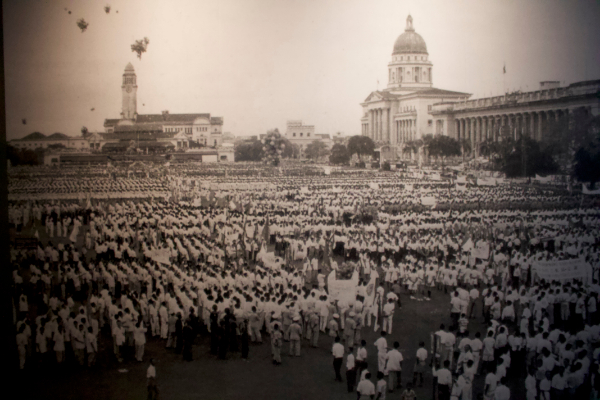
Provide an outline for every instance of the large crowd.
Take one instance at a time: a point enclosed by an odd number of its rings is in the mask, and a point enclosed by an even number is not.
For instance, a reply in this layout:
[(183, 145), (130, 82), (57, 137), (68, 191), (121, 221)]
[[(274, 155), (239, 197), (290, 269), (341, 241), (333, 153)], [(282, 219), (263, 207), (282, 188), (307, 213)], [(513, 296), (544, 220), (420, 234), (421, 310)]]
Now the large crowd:
[[(303, 346), (331, 348), (335, 378), (341, 381), (344, 369), (348, 391), (373, 398), (405, 386), (404, 399), (414, 398), (413, 387), (427, 383), (439, 399), (471, 399), (475, 379), (483, 380), (483, 399), (508, 400), (514, 390), (525, 391), (527, 399), (583, 398), (599, 391), (600, 320), (597, 308), (600, 259), (600, 212), (596, 198), (572, 195), (564, 191), (509, 184), (459, 189), (453, 182), (418, 179), (399, 172), (339, 171), (331, 175), (297, 172), (304, 167), (277, 169), (255, 166), (251, 177), (238, 165), (210, 175), (193, 166), (180, 164), (164, 177), (77, 176), (63, 170), (29, 179), (20, 174), (9, 186), (9, 219), (16, 235), (39, 238), (39, 244), (30, 248), (12, 248), (16, 337), (21, 369), (66, 364), (94, 367), (102, 340), (117, 362), (143, 359), (146, 339), (156, 338), (191, 362), (197, 335), (210, 337), (210, 353), (225, 360), (232, 352), (248, 358), (250, 345), (269, 341), (274, 365), (282, 364), (282, 352), (301, 357)], [(391, 328), (395, 315), (408, 295), (412, 308), (431, 298), (436, 292), (450, 301), (451, 313), (431, 338), (414, 338), (416, 365), (406, 366)], [(578, 259), (581, 268), (590, 268), (589, 276), (549, 280), (536, 274), (535, 263)], [(331, 280), (357, 280), (353, 294), (340, 298), (329, 289)], [(361, 334), (371, 326), (382, 336), (373, 343), (367, 343)], [(377, 365), (367, 364), (368, 354), (377, 354)], [(485, 323), (485, 330), (472, 329), (474, 321)]]

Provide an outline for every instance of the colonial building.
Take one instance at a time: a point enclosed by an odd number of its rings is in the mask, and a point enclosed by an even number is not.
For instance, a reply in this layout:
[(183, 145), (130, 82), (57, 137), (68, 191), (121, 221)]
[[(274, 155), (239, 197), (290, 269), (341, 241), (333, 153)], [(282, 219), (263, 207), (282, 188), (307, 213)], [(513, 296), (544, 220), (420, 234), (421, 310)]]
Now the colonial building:
[[(433, 117), (430, 113), (434, 104), (442, 102), (454, 102), (468, 99), (471, 94), (440, 89), (433, 87), (433, 65), (429, 58), (426, 44), (423, 38), (414, 29), (412, 16), (407, 16), (405, 32), (398, 37), (393, 48), (392, 58), (388, 65), (388, 84), (384, 90), (372, 92), (361, 105), (363, 109), (362, 126), (362, 134), (373, 139), (380, 151), (383, 158), (393, 160), (402, 157), (402, 149), (406, 143), (420, 139), (423, 135), (435, 133)], [(442, 127), (440, 131), (445, 132), (446, 127)]]
[(515, 135), (526, 134), (541, 141), (554, 121), (567, 121), (575, 115), (598, 115), (600, 102), (600, 80), (579, 82), (563, 87), (556, 81), (541, 82), (539, 91), (509, 93), (499, 96), (469, 100), (470, 94), (432, 88), (432, 64), (429, 60), (425, 41), (414, 29), (411, 16), (408, 16), (405, 32), (399, 36), (394, 45), (391, 61), (388, 66), (389, 75), (387, 89), (372, 92), (363, 103), (362, 134), (371, 137), (379, 148), (383, 159), (402, 159), (402, 149), (408, 142), (418, 139), (427, 134), (439, 134), (451, 136), (459, 140), (469, 139), (475, 156), (479, 155), (484, 143), (489, 140), (497, 140), (504, 134)]
[(209, 113), (187, 114), (174, 114), (164, 111), (160, 114), (137, 114), (137, 78), (133, 67), (130, 62), (125, 69), (122, 81), (122, 106), (121, 119), (106, 119), (104, 123), (105, 132), (103, 135), (106, 142), (102, 148), (115, 148), (129, 147), (131, 140), (140, 150), (167, 148), (173, 147), (177, 149), (186, 148), (196, 145), (218, 148), (222, 145), (222, 135), (223, 117), (212, 117)]
[(284, 136), (287, 139), (293, 144), (298, 146), (300, 151), (300, 157), (303, 158), (307, 146), (315, 140), (319, 140), (326, 144), (328, 148), (331, 148), (333, 144), (333, 140), (329, 134), (315, 133), (315, 129), (314, 125), (303, 125), (302, 120), (289, 120), (287, 123), (287, 127)]
[(34, 150), (40, 148), (46, 149), (50, 146), (56, 148), (61, 148), (74, 149), (80, 151), (89, 151), (90, 147), (90, 143), (87, 137), (89, 135), (84, 135), (77, 137), (72, 137), (59, 132), (48, 136), (38, 132), (34, 132), (20, 139), (14, 139), (9, 142), (14, 148)]
[[(488, 141), (497, 141), (502, 136), (507, 134), (517, 138), (521, 133), (537, 140), (543, 140), (553, 122), (562, 120), (567, 123), (576, 113), (578, 117), (595, 116), (600, 114), (600, 80), (593, 80), (574, 83), (561, 88), (558, 81), (541, 81), (539, 91), (519, 92), (492, 97), (476, 99), (462, 102), (434, 104), (431, 113), (435, 121), (436, 133), (444, 133), (459, 140), (468, 139), (476, 155), (480, 154), (482, 146)], [(438, 127), (449, 127), (445, 132)]]

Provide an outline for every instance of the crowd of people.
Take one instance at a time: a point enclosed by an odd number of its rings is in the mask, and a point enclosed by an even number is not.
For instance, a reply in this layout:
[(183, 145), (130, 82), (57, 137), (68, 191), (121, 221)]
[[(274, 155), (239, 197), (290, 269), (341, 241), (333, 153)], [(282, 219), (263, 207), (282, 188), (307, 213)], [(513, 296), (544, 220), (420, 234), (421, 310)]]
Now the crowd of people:
[[(106, 197), (91, 195), (76, 200), (64, 195), (36, 201), (12, 201), (8, 215), (17, 235), (41, 239), (35, 248), (12, 248), (16, 337), (21, 369), (66, 364), (94, 367), (100, 351), (109, 352), (115, 361), (144, 360), (145, 340), (159, 340), (191, 362), (197, 335), (210, 337), (210, 352), (223, 360), (238, 352), (247, 360), (251, 344), (270, 343), (273, 365), (282, 364), (282, 353), (301, 357), (303, 346), (331, 348), (335, 379), (341, 381), (343, 368), (348, 391), (367, 398), (403, 388), (404, 399), (414, 398), (414, 388), (427, 382), (439, 399), (471, 399), (474, 380), (483, 381), (484, 399), (509, 400), (510, 388), (526, 391), (528, 399), (561, 399), (569, 395), (583, 396), (598, 389), (600, 326), (597, 312), (600, 214), (594, 199), (583, 199), (561, 191), (509, 185), (460, 189), (449, 183), (418, 180), (395, 173), (361, 172), (323, 176), (279, 173), (263, 168), (252, 177), (236, 173), (240, 168), (201, 180), (186, 177), (192, 166), (178, 166), (172, 175), (158, 179), (115, 178), (58, 180), (64, 193), (106, 193)], [(391, 327), (404, 297), (413, 308), (435, 296), (448, 297), (452, 314), (430, 338), (412, 338), (416, 354), (402, 354)], [(536, 262), (576, 260), (591, 271), (587, 278), (547, 280), (536, 274)], [(329, 290), (329, 279), (357, 279), (350, 300), (337, 298)], [(21, 189), (40, 193), (58, 183), (35, 185), (21, 183)], [(381, 337), (369, 344), (363, 335), (372, 326)], [(368, 365), (368, 357), (377, 354), (377, 365)], [(170, 192), (166, 199), (156, 195), (157, 189)], [(415, 361), (413, 366), (403, 366), (404, 357)], [(434, 197), (434, 203), (422, 204), (423, 197)]]

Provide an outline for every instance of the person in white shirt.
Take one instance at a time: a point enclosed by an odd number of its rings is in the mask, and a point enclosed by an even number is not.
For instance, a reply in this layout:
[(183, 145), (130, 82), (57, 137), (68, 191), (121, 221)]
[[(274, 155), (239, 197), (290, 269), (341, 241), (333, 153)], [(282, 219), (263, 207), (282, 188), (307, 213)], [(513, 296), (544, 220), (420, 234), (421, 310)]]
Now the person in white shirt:
[(353, 348), (349, 346), (346, 361), (346, 372), (347, 388), (349, 393), (353, 392), (356, 381), (356, 377), (357, 367), (354, 355), (353, 354)]
[(340, 342), (340, 338), (336, 336), (335, 342), (332, 348), (332, 353), (334, 358), (333, 363), (335, 374), (335, 380), (342, 383), (341, 370), (341, 366), (343, 361), (344, 353), (344, 346)]
[(506, 385), (507, 381), (507, 377), (503, 377), (500, 381), (500, 383), (496, 388), (494, 392), (494, 400), (510, 400), (510, 390)]
[[(386, 354), (386, 367), (385, 369), (389, 375), (388, 382), (389, 391), (392, 392), (396, 388), (402, 388), (401, 379), (401, 365), (403, 360), (403, 356), (398, 350), (399, 346), (399, 342), (395, 341), (393, 345), (395, 347)], [(394, 378), (396, 378), (396, 382), (394, 382)]]
[(375, 386), (370, 380), (371, 376), (370, 372), (367, 371), (365, 375), (365, 379), (360, 381), (357, 387), (357, 400), (359, 400), (364, 397), (362, 396), (369, 397), (374, 400), (375, 394)]
[(484, 400), (494, 400), (498, 380), (495, 374), (496, 370), (496, 366), (492, 363), (491, 368), (490, 366), (489, 372), (486, 376), (485, 380), (484, 391), (483, 396), (484, 394)]
[(150, 359), (150, 364), (147, 370), (147, 375), (146, 373), (147, 380), (148, 400), (154, 400), (158, 398), (158, 389), (156, 381), (156, 369), (154, 363), (154, 358)]
[(387, 350), (386, 331), (382, 331), (381, 333), (381, 337), (375, 341), (374, 345), (377, 347), (378, 351), (378, 371), (382, 371), (382, 373), (385, 369), (385, 364), (386, 360)]
[(423, 387), (423, 374), (426, 369), (426, 361), (428, 356), (428, 352), (425, 348), (425, 342), (421, 341), (419, 344), (419, 348), (416, 353), (416, 357), (415, 366), (413, 370), (413, 386), (416, 386), (418, 376), (420, 378), (420, 382), (419, 387)]
[(449, 369), (450, 367), (450, 360), (445, 360), (443, 364), (443, 368), (436, 370), (434, 366), (433, 373), (434, 377), (438, 377), (437, 378), (438, 399), (444, 399), (448, 400), (450, 397), (451, 388), (453, 383), (452, 375)]

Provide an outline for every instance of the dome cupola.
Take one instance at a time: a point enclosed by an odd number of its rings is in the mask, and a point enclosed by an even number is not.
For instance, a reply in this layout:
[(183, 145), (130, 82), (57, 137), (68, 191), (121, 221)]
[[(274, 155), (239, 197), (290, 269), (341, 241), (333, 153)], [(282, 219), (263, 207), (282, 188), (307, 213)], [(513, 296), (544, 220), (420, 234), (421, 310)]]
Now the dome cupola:
[(413, 25), (413, 20), (410, 14), (407, 18), (405, 32), (400, 35), (395, 42), (393, 51), (393, 55), (400, 54), (428, 54), (426, 44), (423, 38), (419, 34), (415, 32)]

